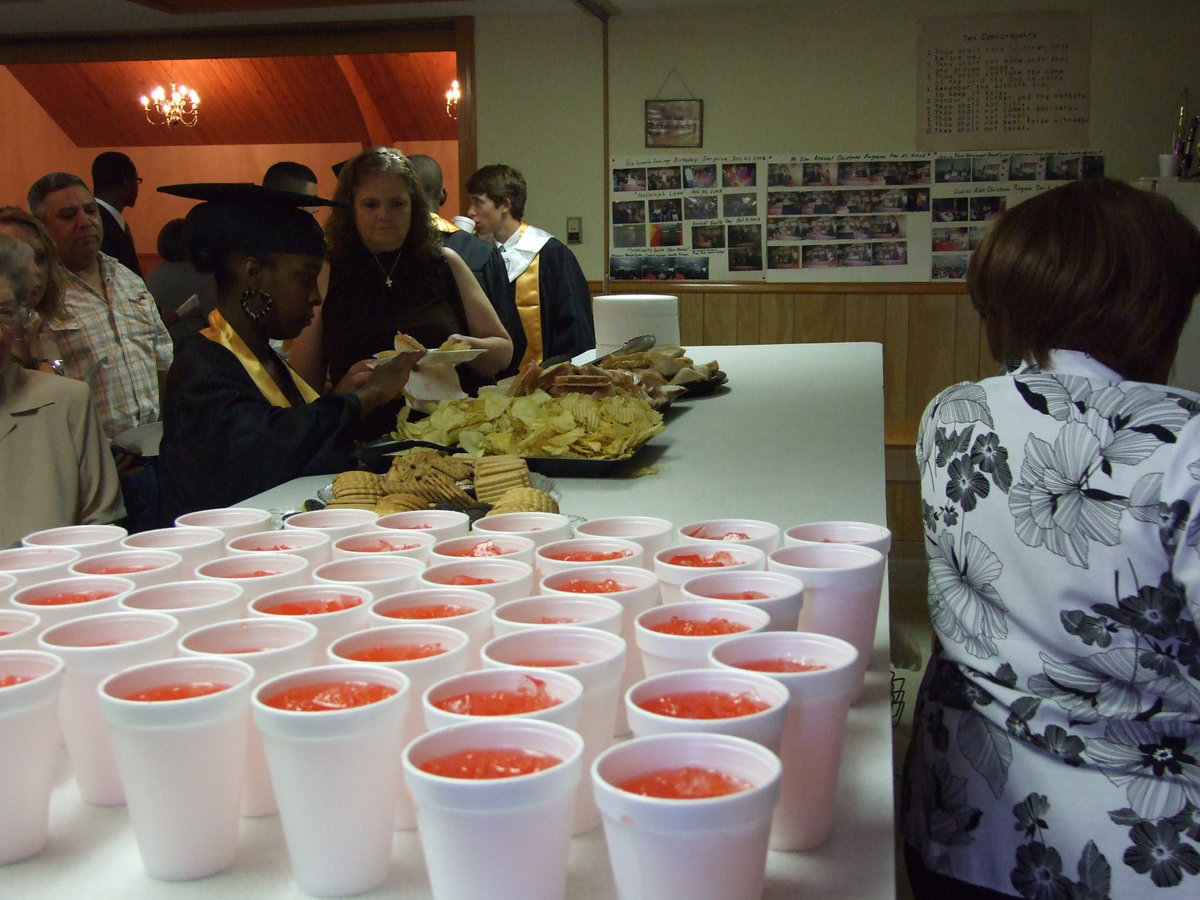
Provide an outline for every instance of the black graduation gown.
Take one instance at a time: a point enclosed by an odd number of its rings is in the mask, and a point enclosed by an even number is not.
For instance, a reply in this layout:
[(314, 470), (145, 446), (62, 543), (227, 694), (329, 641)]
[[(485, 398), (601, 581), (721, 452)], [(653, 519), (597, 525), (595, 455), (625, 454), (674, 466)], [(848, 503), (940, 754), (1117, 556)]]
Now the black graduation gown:
[(483, 240), (465, 231), (441, 232), (444, 245), (458, 253), (472, 271), (490, 301), (513, 344), (513, 355), (509, 367), (497, 374), (497, 380), (517, 372), (526, 347), (526, 338), (509, 284), (503, 259), (497, 246), (492, 242)]
[(190, 511), (237, 504), (246, 498), (300, 476), (337, 472), (357, 467), (352, 456), (354, 430), (360, 419), (361, 407), (357, 397), (349, 394), (325, 396), (303, 406), (279, 407), (270, 404), (232, 351), (196, 332), (179, 343), (168, 377), (163, 405), (163, 434), (158, 463), (162, 524), (172, 524), (176, 516)]

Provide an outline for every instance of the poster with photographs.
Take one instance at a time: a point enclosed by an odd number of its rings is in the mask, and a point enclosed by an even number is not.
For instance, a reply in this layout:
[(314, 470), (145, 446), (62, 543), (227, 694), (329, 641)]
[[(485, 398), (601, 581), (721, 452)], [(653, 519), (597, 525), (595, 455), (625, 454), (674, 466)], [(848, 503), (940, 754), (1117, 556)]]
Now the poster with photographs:
[(975, 249), (991, 221), (1012, 206), (1031, 195), (1045, 191), (1064, 181), (1104, 175), (1104, 157), (1097, 151), (1048, 151), (988, 152), (942, 153), (933, 157), (932, 219), (930, 280), (963, 280), (971, 251)]
[(1103, 173), (1103, 157), (1095, 151), (1032, 151), (939, 154), (879, 153), (816, 155), (731, 155), (613, 158), (610, 203), (611, 252), (609, 277), (615, 280), (670, 279), (735, 281), (904, 282), (962, 278), (969, 255), (989, 222), (1010, 205), (1059, 181)]

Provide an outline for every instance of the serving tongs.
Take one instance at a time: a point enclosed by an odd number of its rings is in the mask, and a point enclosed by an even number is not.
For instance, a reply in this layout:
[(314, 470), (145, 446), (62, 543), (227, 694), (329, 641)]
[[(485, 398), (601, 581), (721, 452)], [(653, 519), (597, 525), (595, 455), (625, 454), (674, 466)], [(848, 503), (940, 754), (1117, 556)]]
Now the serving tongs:
[[(597, 365), (609, 356), (621, 356), (646, 351), (655, 346), (656, 338), (653, 334), (643, 334), (632, 338), (616, 349), (599, 355), (583, 365)], [(553, 365), (564, 362), (568, 362), (573, 358), (569, 355), (560, 355), (542, 360), (541, 365), (543, 370)]]
[(391, 465), (390, 457), (405, 450), (416, 448), (427, 448), (450, 454), (463, 453), (462, 447), (444, 445), (429, 441), (414, 439), (394, 439), (388, 438), (361, 445), (353, 451), (353, 455), (359, 462), (362, 469), (378, 473), (386, 473)]

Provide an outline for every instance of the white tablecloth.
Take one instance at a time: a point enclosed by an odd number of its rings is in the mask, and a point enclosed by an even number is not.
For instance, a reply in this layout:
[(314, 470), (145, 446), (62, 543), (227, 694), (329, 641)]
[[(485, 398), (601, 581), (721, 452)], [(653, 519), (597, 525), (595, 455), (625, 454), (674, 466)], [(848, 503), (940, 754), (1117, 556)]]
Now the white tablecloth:
[[(668, 425), (626, 469), (604, 479), (556, 477), (555, 484), (564, 512), (586, 518), (620, 514), (661, 516), (678, 525), (708, 517), (751, 517), (774, 521), (783, 528), (806, 521), (841, 519), (885, 523), (882, 350), (879, 344), (842, 343), (705, 347), (688, 350), (698, 363), (716, 358), (730, 381), (713, 395), (676, 403), (667, 413)], [(0, 897), (174, 898), (179, 897), (297, 897), (277, 817), (242, 820), (239, 857), (232, 869), (202, 881), (171, 884), (154, 881), (143, 873), (125, 808), (96, 808), (83, 805), (64, 764), (52, 801), (50, 843), (40, 856), (0, 870)], [(766, 898), (894, 897), (894, 875), (888, 609), (885, 591), (865, 693), (851, 712), (837, 795), (838, 823), (828, 844), (807, 853), (769, 853)], [(616, 897), (600, 828), (573, 841), (567, 898), (584, 900)], [(429, 888), (416, 833), (399, 832), (390, 879), (370, 896), (428, 898)], [(300, 479), (249, 499), (246, 504), (271, 509), (295, 509), (330, 477)]]

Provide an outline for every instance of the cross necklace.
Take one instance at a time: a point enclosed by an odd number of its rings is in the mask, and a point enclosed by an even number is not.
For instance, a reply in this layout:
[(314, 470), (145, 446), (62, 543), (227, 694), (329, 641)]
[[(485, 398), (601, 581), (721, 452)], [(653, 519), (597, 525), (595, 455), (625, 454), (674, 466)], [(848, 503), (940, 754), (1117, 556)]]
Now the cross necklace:
[(392, 276), (400, 258), (403, 253), (398, 249), (396, 257), (389, 270), (385, 270), (384, 267), (377, 254), (371, 253), (372, 257), (376, 262), (380, 270), (385, 275), (385, 283), (388, 288), (393, 287), (393, 281)]

